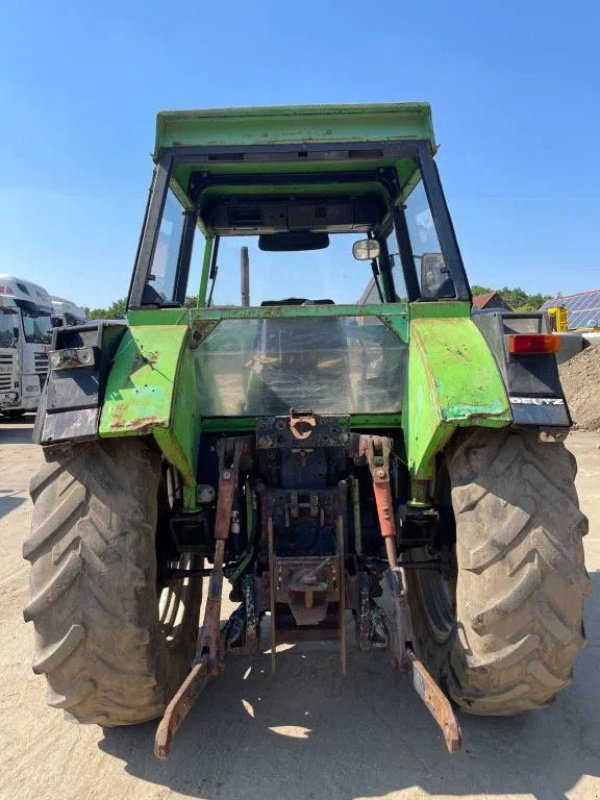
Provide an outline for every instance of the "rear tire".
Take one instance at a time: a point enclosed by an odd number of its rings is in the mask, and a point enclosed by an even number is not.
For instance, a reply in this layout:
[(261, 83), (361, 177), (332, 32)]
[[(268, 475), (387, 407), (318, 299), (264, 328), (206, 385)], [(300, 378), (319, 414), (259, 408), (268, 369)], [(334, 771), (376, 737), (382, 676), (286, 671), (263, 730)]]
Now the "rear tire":
[(410, 585), (416, 636), (427, 664), (459, 706), (471, 713), (485, 715), (510, 715), (547, 705), (570, 682), (576, 654), (584, 646), (583, 599), (592, 589), (584, 564), (582, 538), (587, 531), (587, 519), (580, 510), (574, 484), (576, 461), (561, 443), (540, 443), (536, 432), (478, 430), (456, 437), (444, 459), (450, 485), (456, 540), (455, 584), (442, 581), (435, 573), (412, 575)]
[(159, 610), (156, 545), (161, 460), (157, 452), (140, 439), (96, 441), (68, 448), (54, 448), (56, 460), (45, 463), (29, 487), (34, 504), (31, 532), (24, 544), (24, 557), (31, 562), (30, 599), (24, 611), (25, 620), (34, 622), (35, 636), (33, 671), (48, 678), (48, 705), (64, 709), (75, 721), (112, 726), (143, 722), (160, 716), (190, 667), (194, 652), (202, 590), (201, 580), (175, 583), (162, 614)]

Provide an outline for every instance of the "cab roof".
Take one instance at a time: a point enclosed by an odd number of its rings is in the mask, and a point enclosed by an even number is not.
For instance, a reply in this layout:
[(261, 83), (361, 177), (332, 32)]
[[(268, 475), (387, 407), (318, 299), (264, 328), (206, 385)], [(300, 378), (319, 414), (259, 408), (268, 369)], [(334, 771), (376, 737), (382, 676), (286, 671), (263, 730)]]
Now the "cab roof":
[(53, 309), (56, 314), (69, 314), (83, 321), (87, 319), (84, 310), (71, 301), (57, 296), (51, 296), (51, 298)]
[(31, 302), (48, 310), (52, 310), (52, 302), (49, 294), (44, 288), (30, 281), (8, 274), (0, 274), (0, 296), (12, 300), (18, 300)]
[(160, 112), (157, 116), (155, 151), (155, 159), (162, 148), (192, 146), (232, 146), (359, 142), (393, 142), (411, 140), (428, 140), (434, 152), (436, 148), (430, 104), (422, 102), (401, 103), (286, 106), (231, 108)]
[[(426, 103), (391, 103), (386, 104), (324, 105), (237, 108), (162, 112), (158, 114), (154, 160), (175, 156), (169, 184), (184, 206), (199, 208), (199, 224), (205, 231), (222, 235), (285, 230), (294, 225), (315, 227), (308, 218), (321, 213), (321, 229), (330, 231), (369, 230), (386, 217), (392, 204), (402, 202), (419, 178), (416, 158), (406, 155), (405, 148), (413, 142), (426, 147), (433, 153), (436, 149), (430, 106)], [(289, 204), (297, 201), (305, 205), (290, 210)], [(324, 200), (331, 206), (324, 211)]]

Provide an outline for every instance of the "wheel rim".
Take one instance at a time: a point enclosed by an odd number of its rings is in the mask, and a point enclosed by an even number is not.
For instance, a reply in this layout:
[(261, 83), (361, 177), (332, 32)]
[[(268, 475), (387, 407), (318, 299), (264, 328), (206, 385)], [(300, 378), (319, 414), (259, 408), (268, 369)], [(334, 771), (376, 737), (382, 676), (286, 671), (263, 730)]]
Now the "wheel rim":
[[(199, 610), (198, 591), (201, 595), (201, 577), (195, 576), (170, 579), (167, 572), (172, 569), (195, 570), (203, 567), (204, 559), (194, 554), (183, 553), (177, 558), (167, 558), (157, 563), (157, 589), (159, 624), (168, 647), (174, 648), (193, 633), (193, 627), (197, 629)], [(167, 501), (172, 513), (177, 503), (180, 492), (180, 484), (177, 473), (169, 468), (165, 472)]]
[[(202, 578), (187, 577), (171, 580), (158, 591), (159, 620), (164, 638), (169, 646), (174, 646), (180, 641), (182, 637), (187, 635), (190, 623), (190, 616), (189, 612), (194, 604), (196, 593), (196, 581)], [(203, 560), (191, 554), (184, 554), (176, 561), (169, 562), (168, 567), (176, 569), (194, 569), (201, 568)]]
[[(456, 616), (456, 578), (455, 559), (452, 554), (450, 573), (447, 577), (437, 570), (417, 570), (417, 575), (423, 610), (430, 628), (435, 639), (440, 642), (446, 642), (451, 635), (454, 628)], [(424, 560), (432, 556), (427, 550), (419, 550), (415, 555), (415, 560)]]

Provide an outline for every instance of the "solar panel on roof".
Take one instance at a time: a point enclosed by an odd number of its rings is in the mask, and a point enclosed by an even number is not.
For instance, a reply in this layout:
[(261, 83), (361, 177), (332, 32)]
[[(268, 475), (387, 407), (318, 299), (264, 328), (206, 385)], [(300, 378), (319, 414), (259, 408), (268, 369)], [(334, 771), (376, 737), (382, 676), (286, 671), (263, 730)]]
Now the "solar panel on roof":
[(553, 298), (545, 302), (540, 310), (544, 310), (556, 306), (564, 306), (568, 311), (568, 325), (569, 329), (585, 327), (600, 327), (600, 289), (574, 295)]

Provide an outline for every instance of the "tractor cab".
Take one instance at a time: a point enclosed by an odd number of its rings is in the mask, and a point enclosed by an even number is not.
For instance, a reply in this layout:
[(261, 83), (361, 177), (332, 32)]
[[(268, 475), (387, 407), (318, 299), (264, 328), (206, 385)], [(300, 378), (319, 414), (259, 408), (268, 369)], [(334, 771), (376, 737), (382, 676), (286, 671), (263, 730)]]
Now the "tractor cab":
[[(360, 415), (382, 415), (382, 425), (401, 418), (406, 368), (408, 302), (466, 302), (471, 297), (433, 159), (436, 148), (427, 104), (400, 104), (380, 107), (345, 107), (333, 114), (329, 108), (224, 110), (219, 112), (165, 113), (158, 115), (155, 180), (129, 301), (132, 321), (140, 311), (196, 306), (194, 356), (197, 367), (200, 413), (213, 428), (221, 418), (247, 429), (254, 417), (309, 407), (315, 413), (345, 413), (360, 423)], [(243, 123), (234, 145), (213, 144), (213, 126), (236, 128)], [(274, 114), (279, 125), (257, 143), (251, 132), (252, 125), (268, 126)], [(300, 123), (305, 131), (301, 143), (289, 141)], [(348, 142), (347, 126), (352, 122), (356, 130)]]

